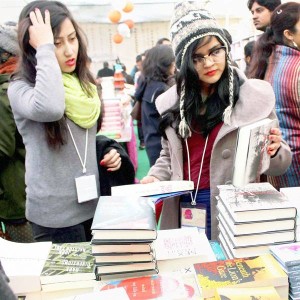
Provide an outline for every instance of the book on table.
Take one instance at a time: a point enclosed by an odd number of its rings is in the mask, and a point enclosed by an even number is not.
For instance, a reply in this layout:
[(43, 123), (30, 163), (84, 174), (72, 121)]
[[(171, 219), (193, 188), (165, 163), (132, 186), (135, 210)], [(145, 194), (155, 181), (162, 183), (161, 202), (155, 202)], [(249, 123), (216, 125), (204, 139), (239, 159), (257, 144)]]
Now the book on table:
[(132, 253), (118, 254), (98, 255), (94, 255), (95, 259), (95, 264), (97, 265), (110, 264), (120, 264), (133, 263), (150, 262), (156, 259), (154, 253), (149, 252), (151, 253)]
[(198, 283), (201, 288), (203, 297), (206, 298), (213, 297), (217, 288), (226, 287), (241, 287), (245, 288), (252, 287), (274, 286), (277, 292), (283, 300), (288, 298), (288, 277), (279, 264), (272, 255), (269, 253), (259, 256), (229, 259), (223, 261), (207, 262), (194, 264), (195, 271), (197, 275)]
[(253, 222), (235, 222), (231, 216), (217, 196), (218, 203), (217, 205), (218, 215), (229, 230), (233, 235), (238, 235), (255, 234), (271, 232), (277, 231), (288, 230), (294, 230), (296, 221), (295, 222), (295, 218), (278, 220), (257, 221)]
[(212, 261), (217, 260), (206, 236), (204, 232), (198, 232), (197, 227), (184, 227), (186, 228), (163, 230), (159, 230), (157, 238), (153, 243), (153, 246), (155, 253), (158, 266), (159, 272), (171, 272), (180, 270), (180, 269), (192, 267), (193, 264), (197, 262)]
[(296, 209), (292, 202), (287, 199), (283, 194), (278, 191), (268, 182), (264, 182), (260, 183), (251, 183), (247, 185), (242, 189), (235, 188), (233, 185), (219, 185), (219, 200), (224, 206), (234, 222), (249, 222), (273, 220), (290, 219), (296, 217)]
[(19, 294), (21, 295), (41, 290), (40, 276), (44, 265), (49, 253), (52, 243), (53, 242), (17, 243), (0, 238), (0, 259), (4, 270), (10, 281), (9, 284), (15, 294)]
[(156, 239), (157, 233), (154, 205), (150, 199), (143, 197), (136, 196), (131, 196), (100, 196), (95, 212), (91, 228), (92, 230), (92, 243), (99, 244), (115, 243), (122, 242), (126, 243), (131, 242), (150, 242)]
[(123, 287), (125, 289), (130, 300), (139, 299), (199, 299), (194, 297), (199, 294), (198, 287), (191, 284), (185, 281), (184, 275), (178, 272), (174, 272), (172, 273), (168, 273), (151, 275), (136, 277), (102, 281), (99, 281), (96, 289), (101, 291)]
[(93, 286), (93, 280), (96, 280), (94, 265), (94, 258), (91, 252), (91, 246), (89, 242), (80, 242), (78, 243), (72, 243), (52, 244), (49, 254), (42, 271), (40, 278), (43, 290), (48, 289), (48, 290), (63, 289), (68, 287), (73, 289), (72, 285), (62, 283), (68, 282), (66, 283), (72, 282), (78, 286), (82, 284), (85, 287)]
[(233, 287), (227, 288), (217, 288), (216, 291), (214, 300), (248, 300), (253, 299), (253, 300), (257, 299), (262, 300), (280, 300), (282, 299), (279, 295), (276, 290), (273, 286), (269, 286), (267, 287), (260, 287), (238, 288), (231, 288)]
[(112, 196), (129, 196), (133, 195), (138, 196), (147, 196), (164, 194), (181, 192), (184, 191), (191, 191), (194, 189), (194, 185), (193, 181), (182, 180), (178, 181), (158, 181), (146, 184), (132, 184), (128, 185), (116, 186), (112, 187), (111, 190)]
[(267, 146), (270, 144), (269, 139), (270, 129), (274, 127), (278, 127), (278, 121), (266, 118), (256, 122), (240, 127), (238, 131), (233, 171), (232, 184), (237, 187), (242, 187), (249, 183), (258, 181), (259, 177), (269, 168), (270, 162), (270, 157), (267, 152)]
[(92, 254), (95, 255), (109, 255), (113, 254), (117, 255), (124, 254), (133, 254), (144, 253), (148, 253), (152, 252), (152, 243), (122, 243), (100, 244), (95, 244), (95, 241), (93, 241), (92, 248)]
[(218, 216), (219, 224), (219, 228), (222, 233), (226, 233), (228, 238), (235, 247), (245, 247), (254, 246), (267, 245), (277, 243), (284, 243), (293, 242), (295, 239), (295, 230), (279, 231), (251, 234), (237, 235), (233, 235), (232, 233), (222, 219), (221, 216)]

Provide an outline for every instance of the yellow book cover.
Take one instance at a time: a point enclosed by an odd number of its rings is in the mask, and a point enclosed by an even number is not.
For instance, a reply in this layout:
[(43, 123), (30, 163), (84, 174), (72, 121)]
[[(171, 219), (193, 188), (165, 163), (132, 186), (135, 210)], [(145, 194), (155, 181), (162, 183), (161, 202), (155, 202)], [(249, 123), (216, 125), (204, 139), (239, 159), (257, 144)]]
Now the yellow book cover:
[(255, 299), (264, 300), (279, 300), (281, 299), (275, 288), (273, 286), (269, 286), (267, 287), (263, 287), (241, 288), (217, 288), (216, 291), (215, 296), (215, 300), (251, 300)]
[(282, 286), (288, 286), (288, 278), (278, 262), (277, 262), (270, 253), (258, 256), (243, 258), (235, 258), (221, 261), (207, 262), (194, 264), (195, 271), (197, 275), (198, 282), (202, 290), (202, 294), (204, 298), (209, 297), (213, 297), (217, 288), (234, 286), (239, 287), (252, 287), (275, 286), (275, 287)]

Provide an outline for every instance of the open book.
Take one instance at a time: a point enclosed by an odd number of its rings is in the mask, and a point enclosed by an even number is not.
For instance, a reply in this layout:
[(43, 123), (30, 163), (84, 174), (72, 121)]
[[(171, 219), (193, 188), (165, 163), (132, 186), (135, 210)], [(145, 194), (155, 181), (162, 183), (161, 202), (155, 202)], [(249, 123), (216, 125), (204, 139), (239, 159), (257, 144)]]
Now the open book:
[(242, 187), (249, 183), (257, 181), (256, 179), (268, 169), (270, 164), (270, 157), (267, 153), (266, 149), (269, 143), (269, 138), (270, 129), (278, 126), (278, 121), (267, 118), (239, 128), (238, 136), (237, 140), (234, 166), (233, 173), (232, 184), (237, 187)]

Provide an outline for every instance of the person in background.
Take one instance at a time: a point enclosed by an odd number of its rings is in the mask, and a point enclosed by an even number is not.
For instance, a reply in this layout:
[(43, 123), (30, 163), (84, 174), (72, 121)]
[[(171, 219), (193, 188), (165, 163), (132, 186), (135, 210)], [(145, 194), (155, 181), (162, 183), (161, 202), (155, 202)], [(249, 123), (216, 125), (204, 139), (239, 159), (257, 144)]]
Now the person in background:
[(104, 61), (103, 64), (103, 68), (98, 71), (97, 75), (97, 79), (100, 78), (105, 77), (109, 77), (114, 76), (114, 70), (110, 69), (109, 67), (109, 63), (106, 61)]
[(277, 6), (281, 4), (281, 0), (248, 0), (247, 4), (248, 8), (252, 14), (253, 23), (256, 29), (258, 30), (265, 31), (268, 26), (269, 26), (272, 12), (274, 11)]
[[(216, 203), (217, 185), (226, 184), (232, 180), (236, 141), (239, 127), (267, 117), (276, 119), (274, 108), (274, 93), (270, 84), (262, 80), (247, 79), (242, 71), (237, 68), (231, 66), (229, 57), (230, 45), (222, 29), (208, 11), (201, 9), (201, 4), (196, 1), (184, 1), (176, 4), (170, 30), (173, 49), (175, 54), (178, 73), (176, 77), (176, 84), (156, 99), (156, 107), (162, 118), (160, 128), (163, 133), (161, 153), (155, 164), (149, 171), (148, 175), (140, 181), (145, 184), (151, 182), (163, 180), (192, 180), (196, 188), (191, 195), (183, 195), (181, 201), (190, 205), (198, 203), (206, 210), (206, 230), (208, 238), (216, 239), (218, 235), (218, 227)], [(273, 175), (283, 174), (291, 163), (291, 153), (287, 144), (282, 140), (280, 130), (272, 127), (269, 137), (270, 143), (266, 150), (271, 159), (270, 166), (266, 173)], [(179, 202), (178, 197), (164, 202), (161, 217), (161, 229), (178, 227), (179, 213)]]
[[(97, 122), (100, 112), (100, 101), (94, 79), (87, 66), (87, 50), (82, 33), (78, 25), (65, 5), (57, 1), (49, 1), (39, 0), (28, 3), (21, 11), (18, 24), (18, 35), (20, 50), (20, 63), (14, 74), (8, 89), (8, 95), (18, 130), (22, 136), (26, 149), (26, 170), (25, 174), (26, 190), (26, 217), (31, 223), (33, 233), (35, 241), (51, 241), (57, 243), (90, 241), (91, 237), (91, 225), (99, 195), (99, 180), (96, 153), (96, 136)], [(121, 163), (120, 157), (114, 152), (102, 159), (103, 163), (111, 171), (119, 170)]]
[(0, 117), (0, 209), (0, 236), (11, 240), (15, 242), (34, 242), (31, 227), (25, 217), (25, 203), (26, 199), (25, 188), (25, 147), (23, 143), (22, 138), (17, 129), (7, 95), (7, 91), (10, 76), (16, 69), (18, 60), (17, 56), (19, 51), (17, 39), (16, 23), (7, 23), (0, 26)]
[(300, 88), (300, 2), (288, 2), (277, 7), (271, 17), (270, 27), (266, 31), (259, 39), (254, 48), (249, 73), (250, 78), (257, 78), (266, 80), (272, 85), (275, 92), (276, 102), (275, 107), (283, 137), (292, 149), (293, 158), (292, 163), (284, 175), (273, 177), (268, 177), (268, 179), (276, 188), (300, 186)]
[(129, 84), (134, 85), (134, 81), (132, 77), (126, 72), (126, 68), (125, 64), (121, 63), (122, 71), (123, 69), (122, 73), (124, 77), (127, 84)]
[(159, 45), (148, 50), (142, 66), (141, 76), (139, 77), (138, 86), (135, 93), (134, 98), (142, 103), (142, 126), (144, 135), (144, 139), (148, 158), (151, 167), (154, 165), (156, 160), (159, 156), (161, 149), (161, 135), (159, 131), (159, 114), (156, 108), (156, 98), (175, 83), (174, 75), (175, 73), (175, 59), (173, 51), (171, 47), (167, 45)]
[(164, 38), (160, 38), (158, 41), (157, 39), (156, 46), (159, 45), (167, 45), (171, 46), (171, 42), (168, 38), (162, 37)]
[(245, 71), (245, 75), (248, 77), (249, 68), (251, 60), (253, 48), (255, 43), (255, 41), (249, 41), (244, 47), (244, 58), (246, 65)]

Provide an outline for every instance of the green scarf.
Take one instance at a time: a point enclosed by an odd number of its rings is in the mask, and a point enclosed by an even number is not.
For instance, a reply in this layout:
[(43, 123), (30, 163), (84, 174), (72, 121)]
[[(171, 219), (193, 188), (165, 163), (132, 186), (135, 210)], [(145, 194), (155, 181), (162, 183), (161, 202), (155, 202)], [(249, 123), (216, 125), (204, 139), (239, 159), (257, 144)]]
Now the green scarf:
[(62, 74), (65, 93), (65, 113), (68, 118), (78, 125), (83, 128), (90, 128), (94, 126), (97, 121), (100, 114), (100, 100), (98, 95), (96, 86), (90, 83), (92, 91), (92, 97), (89, 97), (83, 89), (78, 78), (74, 73), (73, 75), (66, 73)]

